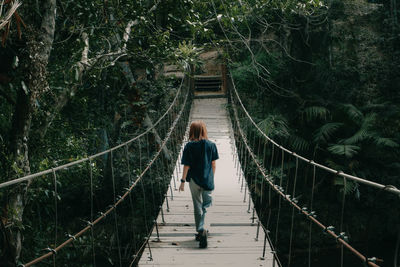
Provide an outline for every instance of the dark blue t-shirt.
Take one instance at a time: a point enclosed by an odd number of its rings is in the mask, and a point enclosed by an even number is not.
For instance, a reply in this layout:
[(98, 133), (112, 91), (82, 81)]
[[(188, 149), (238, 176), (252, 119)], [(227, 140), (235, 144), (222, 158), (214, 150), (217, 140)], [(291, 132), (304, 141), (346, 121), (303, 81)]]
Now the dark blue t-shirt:
[(199, 141), (191, 141), (186, 144), (184, 148), (182, 157), (181, 164), (190, 166), (186, 179), (187, 181), (194, 180), (196, 184), (206, 190), (214, 190), (214, 175), (213, 175), (211, 162), (218, 159), (219, 157), (216, 145), (212, 142), (208, 140), (204, 139)]

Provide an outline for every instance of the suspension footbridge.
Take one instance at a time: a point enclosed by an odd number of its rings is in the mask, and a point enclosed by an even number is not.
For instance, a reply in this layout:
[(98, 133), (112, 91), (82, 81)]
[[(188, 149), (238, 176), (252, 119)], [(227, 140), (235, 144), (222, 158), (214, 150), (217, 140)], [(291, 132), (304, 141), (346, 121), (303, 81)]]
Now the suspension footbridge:
[[(193, 80), (185, 75), (171, 104), (158, 119), (151, 123), (137, 136), (108, 150), (59, 166), (0, 184), (2, 192), (14, 192), (12, 188), (31, 187), (39, 189), (46, 187), (52, 188), (54, 208), (47, 212), (49, 220), (37, 222), (48, 229), (49, 234), (30, 241), (32, 246), (21, 258), (21, 266), (67, 266), (71, 260), (82, 262), (81, 266), (170, 266), (174, 265), (195, 266), (204, 265), (229, 266), (321, 266), (314, 260), (322, 245), (334, 252), (331, 256), (334, 266), (346, 266), (347, 262), (371, 266), (383, 266), (386, 259), (361, 245), (352, 243), (351, 234), (361, 229), (348, 229), (347, 222), (354, 217), (347, 213), (346, 206), (351, 204), (346, 196), (346, 187), (350, 183), (357, 183), (362, 194), (374, 194), (377, 204), (382, 196), (394, 207), (398, 207), (400, 190), (393, 186), (378, 183), (336, 170), (301, 156), (277, 143), (264, 134), (244, 106), (232, 80), (223, 79), (222, 85), (229, 89), (223, 98), (209, 98), (193, 99)], [(220, 153), (215, 180), (214, 204), (207, 215), (210, 234), (208, 249), (199, 249), (194, 237), (193, 216), (189, 188), (179, 194), (176, 190), (181, 172), (179, 161), (188, 123), (198, 119), (204, 120), (208, 126), (210, 139), (216, 142)], [(63, 199), (68, 186), (75, 187), (82, 209), (78, 211), (70, 211), (68, 203), (75, 199)], [(341, 197), (332, 206), (321, 204), (330, 189)], [(332, 189), (321, 188), (321, 182), (331, 179), (341, 180), (340, 187)], [(398, 242), (387, 255), (396, 265), (399, 248)], [(399, 226), (399, 218), (386, 218)], [(36, 225), (30, 225), (26, 229), (34, 229)], [(65, 184), (66, 177), (72, 182)], [(78, 212), (80, 217), (71, 217)], [(33, 249), (42, 246), (43, 250)], [(395, 233), (398, 229), (389, 229)]]
[[(188, 186), (184, 192), (167, 195), (170, 201), (162, 207), (163, 212), (158, 219), (158, 228), (154, 230), (151, 239), (152, 243), (142, 256), (139, 266), (257, 266), (272, 266), (272, 257), (269, 246), (266, 251), (267, 255), (263, 257), (263, 240), (257, 241), (257, 223), (258, 219), (253, 211), (250, 198), (241, 170), (240, 165), (234, 152), (234, 137), (226, 108), (227, 102), (226, 98), (209, 99), (203, 98), (194, 100), (190, 116), (190, 121), (197, 120), (203, 120), (207, 126), (210, 140), (216, 142), (219, 152), (220, 158), (217, 163), (217, 172), (215, 180), (215, 189), (213, 193), (213, 206), (209, 208), (207, 215), (209, 235), (208, 249), (198, 251), (198, 242), (194, 240), (194, 219), (190, 191)], [(178, 178), (180, 173), (175, 174)]]

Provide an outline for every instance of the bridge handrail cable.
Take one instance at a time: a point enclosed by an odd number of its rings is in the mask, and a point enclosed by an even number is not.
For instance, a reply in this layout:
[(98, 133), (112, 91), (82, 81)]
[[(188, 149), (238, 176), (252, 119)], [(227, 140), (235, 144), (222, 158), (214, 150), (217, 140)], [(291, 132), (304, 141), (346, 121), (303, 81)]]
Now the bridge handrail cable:
[(246, 115), (250, 121), (262, 136), (277, 147), (282, 150), (292, 155), (297, 158), (309, 163), (310, 164), (324, 170), (342, 177), (380, 189), (389, 192), (396, 194), (400, 197), (400, 190), (395, 187), (396, 186), (390, 185), (384, 185), (365, 179), (345, 173), (341, 171), (336, 170), (299, 155), (292, 151), (282, 146), (265, 134), (255, 122), (245, 107), (238, 93), (231, 74), (230, 72), (230, 76), (232, 83), (232, 87), (235, 94), (241, 107)]
[[(149, 162), (145, 168), (137, 178), (132, 184), (125, 192), (111, 207), (92, 222), (88, 222), (88, 225), (72, 236), (61, 244), (56, 247), (49, 252), (23, 265), (24, 267), (28, 267), (38, 263), (51, 256), (55, 254), (67, 245), (74, 241), (81, 236), (95, 225), (101, 221), (116, 208), (119, 204), (125, 200), (125, 199), (142, 179), (144, 175), (150, 168), (161, 153), (170, 138), (172, 133), (181, 117), (185, 109), (186, 104), (190, 93), (190, 89), (188, 88), (182, 107), (174, 121), (171, 125), (168, 132), (165, 137), (159, 148), (152, 159)], [(132, 139), (127, 142), (134, 141)], [(182, 82), (180, 88), (182, 88)], [(136, 140), (138, 136), (134, 138)], [(116, 150), (115, 146), (113, 149)], [(175, 97), (174, 101), (177, 99)], [(117, 147), (124, 146), (121, 145)], [(92, 156), (90, 159), (94, 158)], [(142, 244), (142, 248), (144, 247)], [(144, 132), (147, 133), (148, 131)]]
[(172, 108), (175, 104), (182, 90), (184, 80), (184, 76), (181, 80), (178, 91), (170, 106), (160, 118), (150, 127), (146, 131), (123, 143), (113, 147), (109, 149), (86, 157), (69, 163), (52, 168), (43, 171), (28, 175), (8, 181), (0, 184), (0, 189), (15, 184), (30, 180), (44, 175), (79, 164), (93, 159), (125, 146), (131, 143), (145, 135), (154, 129), (168, 113)]
[[(298, 210), (300, 214), (304, 215), (315, 224), (324, 230), (324, 232), (328, 234), (345, 247), (355, 255), (361, 259), (366, 264), (373, 267), (379, 267), (376, 264), (353, 247), (347, 242), (346, 242), (342, 236), (335, 233), (335, 232), (315, 218), (312, 212), (302, 208), (302, 207), (295, 202), (295, 200), (290, 198), (290, 195), (286, 195), (283, 189), (277, 185), (271, 180), (269, 175), (265, 173), (265, 168), (263, 168), (257, 158), (257, 157), (250, 146), (248, 142), (245, 134), (241, 128), (236, 108), (231, 91), (230, 95), (231, 97), (235, 122), (238, 126), (238, 130), (245, 146), (249, 154), (252, 158), (259, 171), (263, 177), (274, 191), (281, 196), (283, 200), (287, 201), (290, 205)], [(268, 230), (263, 226), (262, 227), (267, 235)], [(241, 103), (240, 98), (236, 98), (240, 101)]]

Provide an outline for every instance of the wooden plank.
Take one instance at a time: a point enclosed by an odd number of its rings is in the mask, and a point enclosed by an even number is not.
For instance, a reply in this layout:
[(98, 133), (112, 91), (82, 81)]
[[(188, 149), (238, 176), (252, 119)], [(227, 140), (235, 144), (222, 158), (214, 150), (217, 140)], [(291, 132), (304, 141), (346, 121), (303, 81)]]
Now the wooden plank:
[[(249, 195), (243, 196), (249, 192), (245, 189), (246, 183), (241, 180), (241, 170), (235, 167), (233, 152), (233, 139), (230, 121), (226, 109), (227, 99), (195, 99), (191, 111), (191, 121), (202, 119), (207, 125), (210, 140), (216, 143), (221, 158), (217, 161), (217, 169), (215, 177), (215, 189), (213, 193), (213, 205), (208, 209), (206, 217), (206, 226), (209, 231), (208, 246), (205, 250), (198, 248), (198, 243), (194, 238), (195, 229), (194, 224), (193, 206), (188, 184), (183, 192), (174, 191), (172, 196), (168, 191), (168, 211), (165, 200), (162, 207), (164, 222), (161, 215), (157, 219), (159, 233), (159, 240), (156, 231), (152, 233), (150, 245), (152, 254), (146, 247), (138, 266), (268, 266), (272, 266), (272, 255), (268, 246), (266, 250), (265, 260), (261, 258), (263, 251), (263, 241), (264, 235), (260, 228), (260, 242), (255, 239), (257, 232), (257, 218), (253, 218), (252, 202), (249, 209)], [(172, 178), (178, 184), (181, 176), (182, 168), (179, 164)]]

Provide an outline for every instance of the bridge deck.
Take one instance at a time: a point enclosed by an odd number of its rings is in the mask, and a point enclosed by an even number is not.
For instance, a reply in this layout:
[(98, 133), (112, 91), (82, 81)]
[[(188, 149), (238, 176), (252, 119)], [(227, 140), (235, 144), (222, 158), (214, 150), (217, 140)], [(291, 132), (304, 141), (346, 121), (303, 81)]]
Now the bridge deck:
[(189, 188), (187, 184), (184, 192), (173, 191), (173, 201), (169, 195), (168, 200), (170, 208), (167, 212), (166, 202), (163, 206), (165, 223), (163, 224), (161, 214), (158, 219), (160, 241), (156, 242), (156, 230), (154, 229), (150, 243), (152, 260), (147, 246), (138, 265), (140, 266), (229, 266), (272, 266), (272, 256), (268, 246), (265, 259), (261, 259), (263, 248), (263, 233), (260, 229), (260, 240), (256, 242), (257, 219), (252, 223), (252, 213), (248, 211), (248, 195), (244, 203), (244, 187), (241, 191), (241, 183), (234, 165), (232, 148), (233, 140), (231, 127), (226, 108), (227, 101), (224, 97), (217, 99), (195, 99), (191, 111), (191, 120), (204, 120), (207, 125), (210, 140), (214, 141), (217, 145), (220, 158), (217, 162), (217, 168), (215, 180), (215, 189), (213, 193), (213, 206), (208, 209), (207, 218), (209, 232), (208, 249), (198, 249), (198, 242), (194, 240), (194, 224), (193, 207)]

